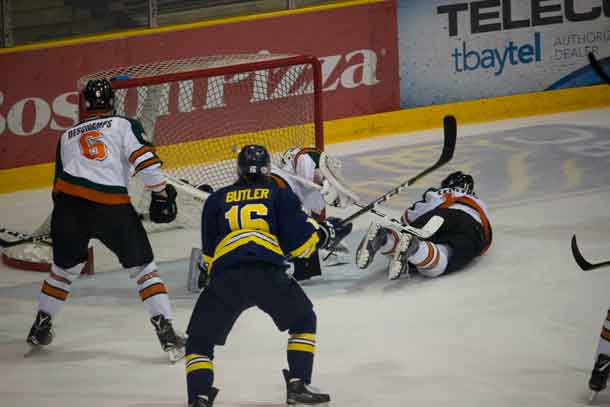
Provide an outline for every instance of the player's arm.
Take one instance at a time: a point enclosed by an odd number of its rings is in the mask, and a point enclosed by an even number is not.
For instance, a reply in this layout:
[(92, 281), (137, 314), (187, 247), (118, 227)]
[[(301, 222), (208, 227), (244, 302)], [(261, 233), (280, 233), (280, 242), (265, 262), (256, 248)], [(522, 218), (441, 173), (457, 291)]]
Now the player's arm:
[(340, 225), (336, 218), (332, 218), (320, 223), (317, 222), (303, 211), (297, 196), (288, 189), (278, 191), (280, 195), (279, 202), (279, 227), (278, 238), (287, 256), (301, 258), (308, 258), (318, 248), (325, 248), (333, 246), (346, 236), (351, 230), (351, 223), (344, 226)]
[(133, 174), (139, 176), (142, 180), (146, 188), (151, 191), (151, 202), (149, 208), (150, 219), (154, 222), (159, 223), (168, 223), (174, 221), (177, 215), (177, 207), (176, 203), (177, 193), (174, 187), (166, 183), (165, 176), (161, 169), (162, 165), (162, 161), (157, 155), (154, 146), (146, 140), (144, 131), (140, 121), (133, 119), (127, 119), (126, 130), (123, 138), (125, 157), (130, 164)]

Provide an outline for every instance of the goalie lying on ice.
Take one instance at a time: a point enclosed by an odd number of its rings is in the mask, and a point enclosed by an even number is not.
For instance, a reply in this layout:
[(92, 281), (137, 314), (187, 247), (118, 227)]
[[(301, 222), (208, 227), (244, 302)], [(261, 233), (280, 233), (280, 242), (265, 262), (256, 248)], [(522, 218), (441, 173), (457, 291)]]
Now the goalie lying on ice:
[(459, 172), (453, 172), (442, 181), (440, 189), (430, 188), (424, 192), (422, 200), (416, 202), (406, 210), (401, 220), (406, 225), (422, 228), (435, 214), (444, 220), (438, 231), (428, 240), (420, 240), (416, 237), (400, 230), (394, 226), (384, 226), (376, 222), (371, 223), (356, 252), (356, 262), (359, 268), (365, 269), (369, 266), (378, 251), (390, 258), (388, 269), (388, 278), (392, 280), (409, 274), (409, 267), (413, 267), (418, 272), (427, 277), (437, 277), (443, 274), (461, 269), (477, 257), (485, 253), (492, 241), (492, 232), (486, 205), (474, 192), (474, 181), (472, 176)]
[[(282, 155), (281, 168), (272, 167), (272, 179), (281, 188), (289, 188), (297, 195), (307, 213), (318, 221), (323, 221), (326, 217), (326, 204), (336, 207), (345, 207), (358, 200), (357, 196), (345, 186), (341, 173), (341, 161), (315, 148), (305, 147), (306, 148), (294, 147), (285, 151)], [(319, 254), (315, 253), (308, 259), (295, 259), (293, 277), (300, 281), (316, 276), (321, 275), (320, 256), (324, 259), (324, 266), (331, 266), (348, 263), (349, 253), (346, 245), (340, 244), (331, 251), (322, 250)]]

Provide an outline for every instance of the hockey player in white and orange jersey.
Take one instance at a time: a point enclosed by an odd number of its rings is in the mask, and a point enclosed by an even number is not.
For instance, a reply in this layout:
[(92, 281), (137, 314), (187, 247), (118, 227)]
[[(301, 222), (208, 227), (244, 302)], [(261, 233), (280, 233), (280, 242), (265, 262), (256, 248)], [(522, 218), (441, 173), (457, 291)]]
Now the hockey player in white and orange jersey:
[(174, 331), (171, 323), (172, 315), (167, 289), (157, 270), (149, 240), (139, 217), (130, 201), (127, 188), (129, 175), (138, 175), (151, 192), (150, 217), (153, 222), (164, 223), (173, 221), (177, 215), (176, 192), (173, 186), (166, 184), (166, 179), (161, 167), (162, 163), (151, 144), (146, 141), (144, 131), (139, 121), (114, 114), (114, 92), (109, 80), (90, 80), (83, 91), (88, 118), (62, 133), (57, 145), (55, 179), (52, 193), (54, 204), (51, 223), (51, 236), (53, 243), (53, 262), (50, 274), (44, 281), (40, 292), (36, 319), (27, 337), (27, 342), (33, 347), (51, 344), (53, 337), (52, 323), (68, 298), (72, 283), (79, 275), (85, 263), (90, 239), (98, 239), (117, 256), (121, 264), (135, 280), (142, 301), (150, 316), (163, 350), (169, 353), (170, 360), (174, 361), (183, 356), (185, 339)]
[(376, 222), (371, 223), (356, 252), (356, 264), (363, 269), (368, 267), (377, 251), (389, 257), (388, 278), (392, 280), (404, 275), (409, 275), (410, 267), (425, 277), (435, 277), (461, 269), (488, 249), (492, 241), (492, 231), (486, 204), (474, 194), (474, 181), (472, 176), (458, 171), (451, 174), (442, 181), (440, 188), (429, 188), (423, 195), (422, 200), (416, 202), (406, 210), (401, 220), (405, 224), (422, 228), (435, 214), (443, 219), (443, 223), (436, 233), (427, 240), (421, 240), (414, 236), (391, 226), (386, 227)]
[(595, 361), (589, 382), (589, 387), (593, 393), (591, 397), (591, 402), (595, 397), (596, 393), (606, 389), (610, 373), (610, 308), (608, 312), (603, 324), (598, 344), (595, 355)]

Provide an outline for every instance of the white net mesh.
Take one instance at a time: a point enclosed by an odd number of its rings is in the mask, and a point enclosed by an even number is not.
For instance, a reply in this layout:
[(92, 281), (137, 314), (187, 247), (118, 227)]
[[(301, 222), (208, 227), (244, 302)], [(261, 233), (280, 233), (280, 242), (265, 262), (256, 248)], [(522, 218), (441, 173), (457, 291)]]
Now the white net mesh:
[[(167, 172), (196, 186), (206, 184), (216, 189), (234, 182), (236, 177), (236, 158), (239, 151), (245, 144), (261, 144), (267, 147), (274, 163), (279, 164), (281, 153), (293, 146), (315, 146), (322, 149), (321, 121), (315, 121), (320, 109), (315, 100), (321, 94), (311, 58), (286, 55), (249, 54), (201, 57), (115, 68), (85, 76), (78, 81), (79, 90), (83, 88), (90, 79), (110, 78), (116, 91), (115, 103), (117, 114), (139, 119), (150, 141), (154, 144)], [(179, 214), (175, 223), (167, 225), (146, 225), (149, 232), (176, 226), (199, 228), (201, 203), (179, 193)], [(151, 196), (135, 176), (129, 188), (133, 203), (139, 212), (147, 213)]]

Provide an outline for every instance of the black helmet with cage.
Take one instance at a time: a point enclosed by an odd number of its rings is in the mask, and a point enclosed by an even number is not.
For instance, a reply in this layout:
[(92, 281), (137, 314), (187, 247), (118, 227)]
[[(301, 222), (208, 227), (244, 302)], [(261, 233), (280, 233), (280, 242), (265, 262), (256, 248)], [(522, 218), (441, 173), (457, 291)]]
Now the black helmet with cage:
[(271, 175), (270, 156), (266, 148), (261, 145), (252, 144), (244, 146), (239, 152), (237, 160), (238, 179), (251, 183), (266, 179)]
[(459, 171), (450, 174), (443, 180), (441, 184), (441, 188), (459, 188), (470, 194), (474, 193), (474, 180), (472, 176)]
[(110, 82), (106, 79), (95, 79), (88, 81), (83, 91), (83, 95), (85, 102), (85, 110), (88, 112), (106, 112), (114, 110), (114, 91)]

